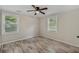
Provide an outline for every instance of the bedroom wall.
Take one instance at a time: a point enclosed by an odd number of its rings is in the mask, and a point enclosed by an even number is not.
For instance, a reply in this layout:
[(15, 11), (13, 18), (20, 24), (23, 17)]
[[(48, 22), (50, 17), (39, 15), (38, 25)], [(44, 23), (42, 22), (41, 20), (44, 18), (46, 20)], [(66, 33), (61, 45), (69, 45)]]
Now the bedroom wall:
[[(39, 32), (39, 23), (38, 25), (39, 20), (36, 18), (24, 15), (18, 15), (19, 19), (19, 32), (14, 33), (10, 33), (6, 34), (6, 33), (2, 35), (2, 42), (3, 44), (6, 43), (13, 41), (21, 40), (34, 37), (37, 36), (38, 36)], [(12, 14), (14, 13), (9, 12)]]
[(2, 24), (1, 21), (2, 16), (1, 18), (2, 14), (0, 9), (0, 44), (2, 40), (2, 37), (1, 32), (2, 34), (1, 25)]
[(53, 15), (51, 15), (41, 18), (40, 19), (40, 35), (46, 37), (59, 41), (69, 44), (75, 46), (79, 47), (79, 38), (75, 37), (78, 36), (79, 36), (79, 9), (77, 9), (75, 10), (69, 11), (56, 14), (53, 14), (56, 15), (57, 15), (58, 19), (58, 29), (57, 30), (59, 31), (55, 32), (51, 32), (47, 31), (47, 19), (48, 17), (52, 17)]
[(23, 16), (20, 16), (20, 27), (21, 35), (26, 37), (27, 38), (38, 36), (39, 36), (39, 20), (38, 19), (33, 17), (25, 16), (21, 15)]

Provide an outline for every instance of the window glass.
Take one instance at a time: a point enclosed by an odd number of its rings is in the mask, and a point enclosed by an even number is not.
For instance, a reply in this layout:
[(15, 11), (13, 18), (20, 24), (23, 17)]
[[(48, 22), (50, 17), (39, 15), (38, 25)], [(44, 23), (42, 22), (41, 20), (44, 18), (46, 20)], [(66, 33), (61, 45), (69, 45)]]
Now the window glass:
[(56, 17), (51, 17), (53, 18), (49, 18), (48, 21), (48, 30), (51, 31), (57, 31), (57, 21)]
[(17, 26), (16, 22), (17, 22), (16, 16), (5, 16), (5, 32), (10, 32), (17, 31)]

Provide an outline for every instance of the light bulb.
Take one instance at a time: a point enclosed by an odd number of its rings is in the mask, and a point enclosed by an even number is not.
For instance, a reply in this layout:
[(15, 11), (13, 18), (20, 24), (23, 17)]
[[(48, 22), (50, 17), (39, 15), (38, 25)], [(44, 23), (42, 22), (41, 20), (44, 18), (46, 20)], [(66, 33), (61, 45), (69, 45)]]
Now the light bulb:
[(36, 11), (36, 13), (39, 13), (39, 11)]

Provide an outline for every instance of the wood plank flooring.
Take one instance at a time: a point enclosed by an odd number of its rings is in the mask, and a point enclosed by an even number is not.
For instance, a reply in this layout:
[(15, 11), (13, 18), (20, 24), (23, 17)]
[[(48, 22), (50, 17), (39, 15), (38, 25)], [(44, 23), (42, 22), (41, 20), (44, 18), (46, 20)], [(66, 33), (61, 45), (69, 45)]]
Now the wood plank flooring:
[(78, 53), (79, 52), (79, 48), (77, 47), (72, 46), (64, 43), (53, 40), (47, 38), (41, 37), (34, 37), (36, 38), (32, 38), (18, 41), (9, 43), (7, 44), (2, 45), (0, 48), (0, 53)]

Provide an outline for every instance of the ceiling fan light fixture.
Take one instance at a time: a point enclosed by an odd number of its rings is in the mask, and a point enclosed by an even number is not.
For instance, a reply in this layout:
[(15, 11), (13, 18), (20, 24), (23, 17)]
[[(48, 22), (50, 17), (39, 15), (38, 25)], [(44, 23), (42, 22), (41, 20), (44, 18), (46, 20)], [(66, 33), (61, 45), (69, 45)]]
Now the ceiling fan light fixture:
[(36, 11), (37, 15), (39, 12), (40, 11)]

